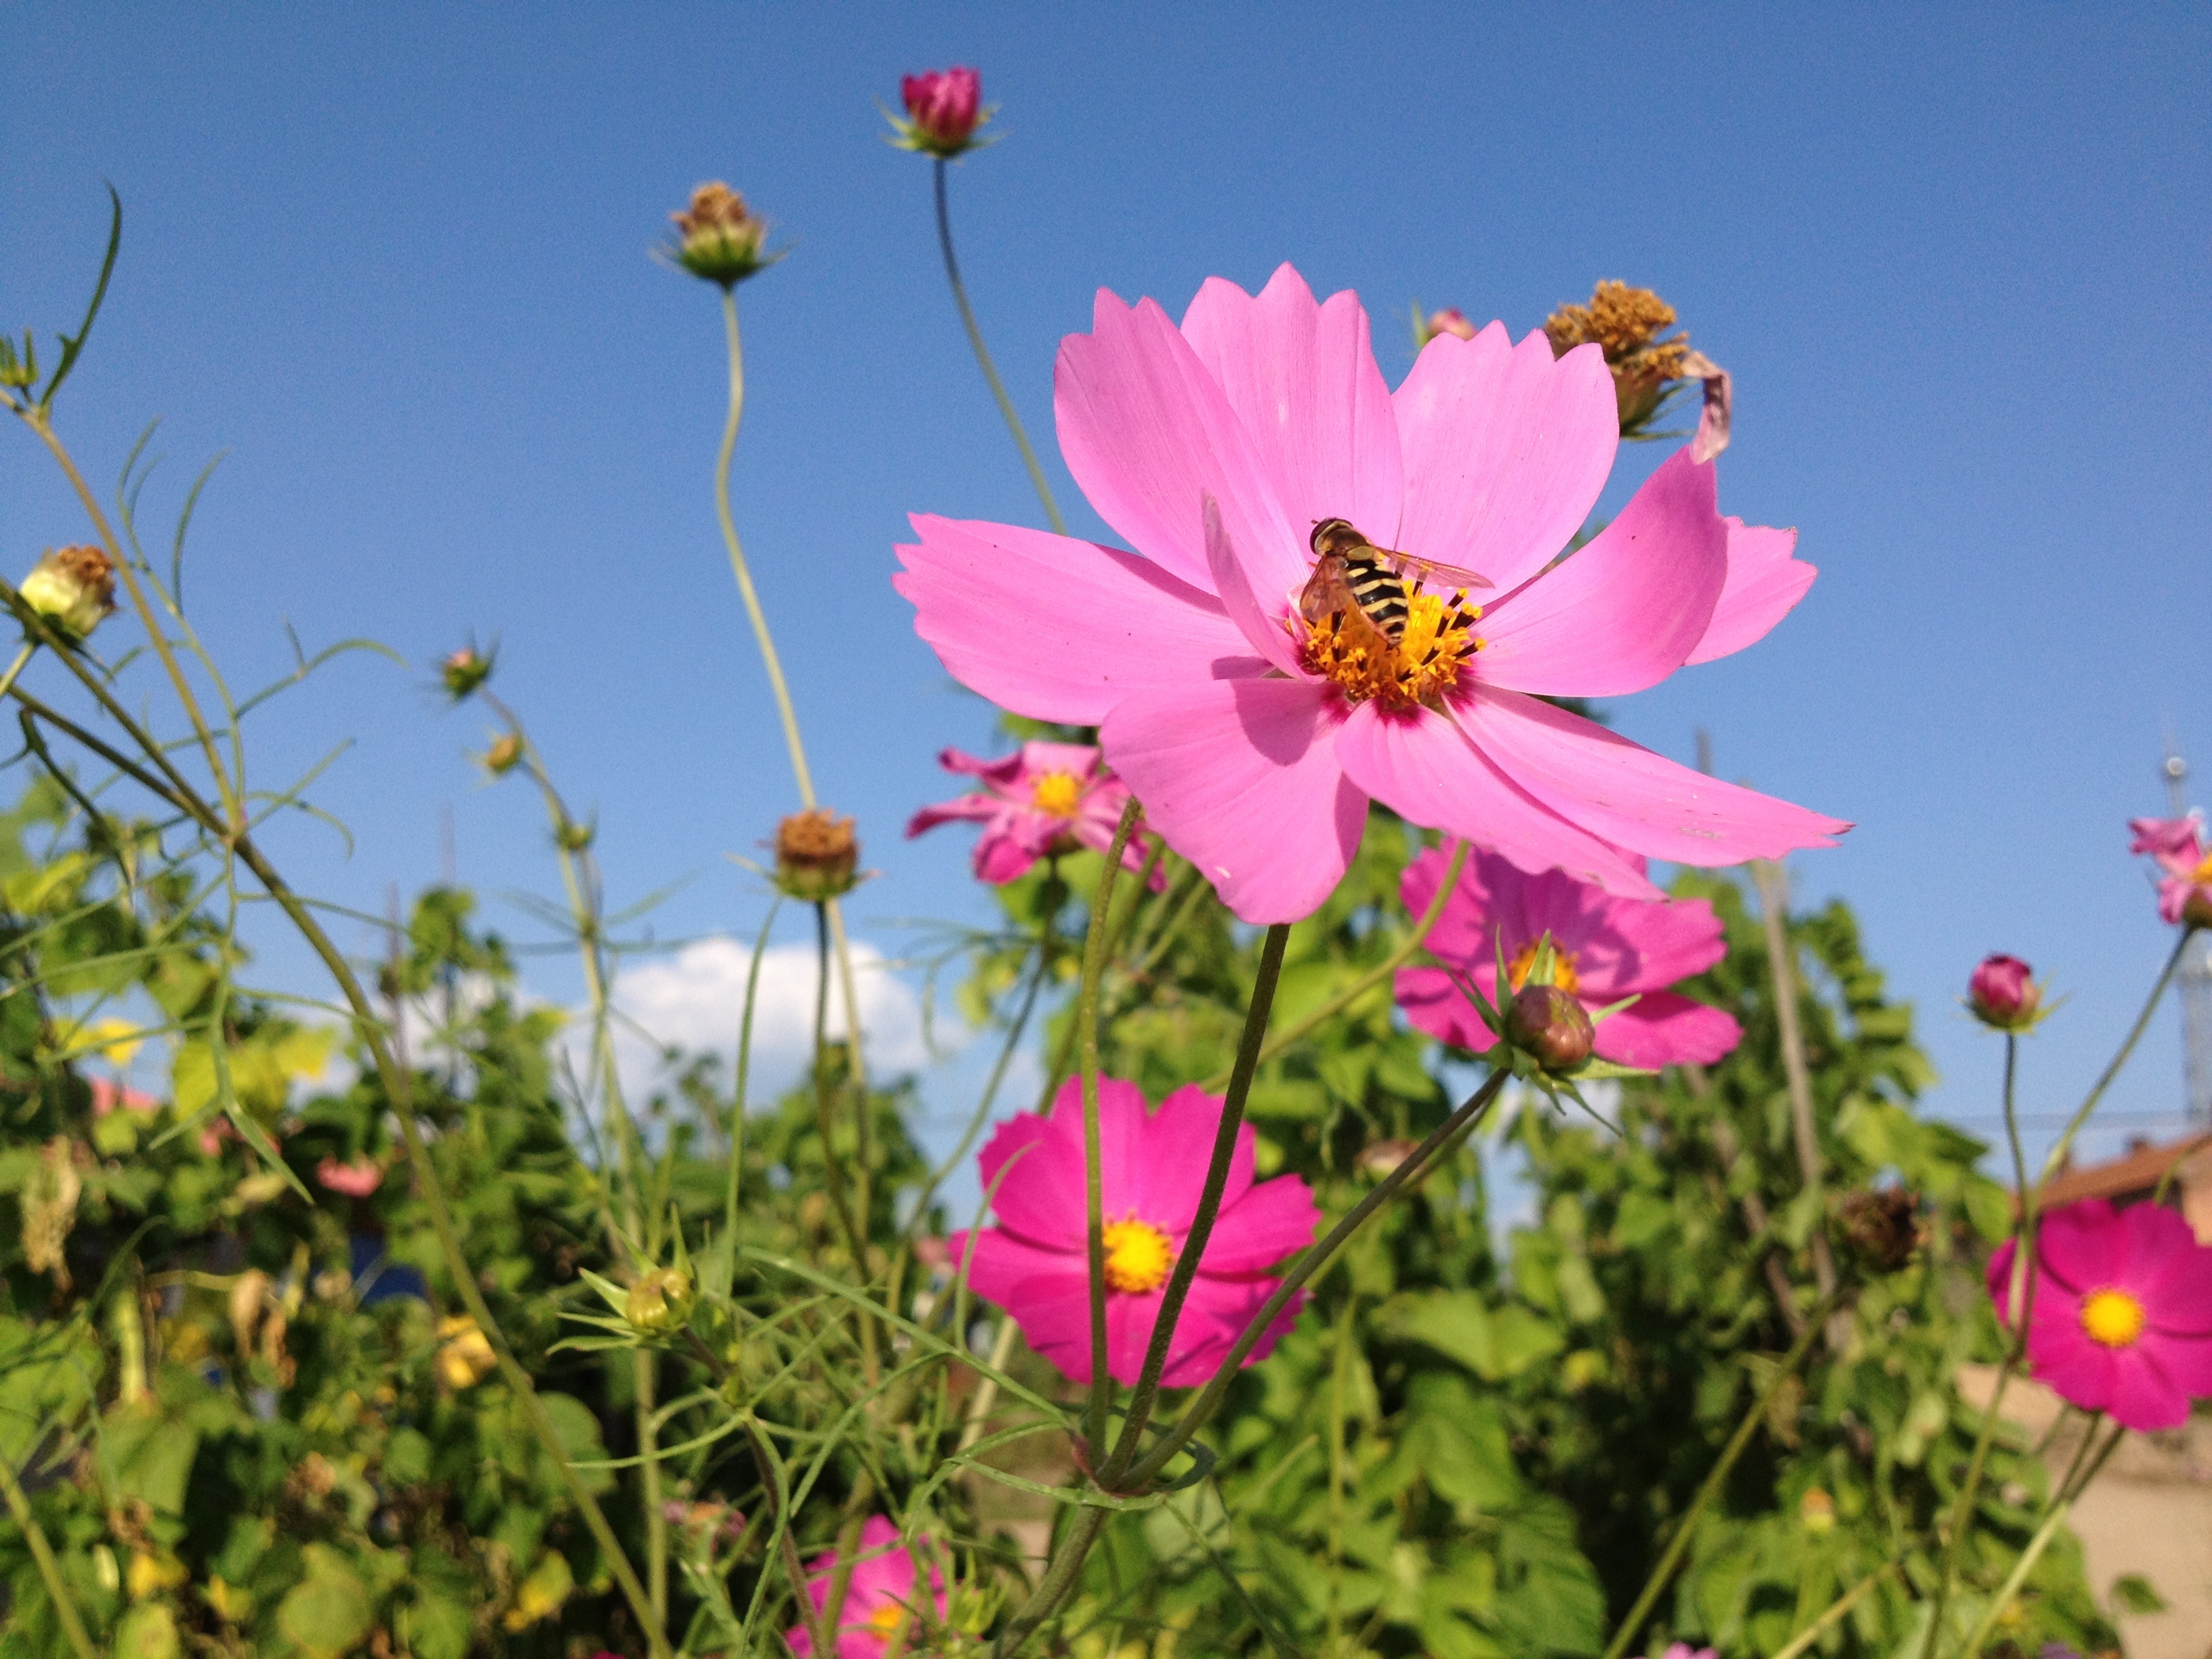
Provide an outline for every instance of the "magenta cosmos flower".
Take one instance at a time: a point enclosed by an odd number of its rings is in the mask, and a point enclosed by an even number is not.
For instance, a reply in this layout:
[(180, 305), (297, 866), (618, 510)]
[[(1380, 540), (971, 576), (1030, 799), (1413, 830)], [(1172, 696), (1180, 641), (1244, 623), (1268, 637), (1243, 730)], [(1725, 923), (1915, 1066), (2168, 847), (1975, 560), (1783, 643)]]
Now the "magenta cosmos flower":
[[(1127, 787), (1103, 772), (1097, 747), (1031, 740), (1001, 760), (985, 761), (949, 747), (940, 752), (939, 763), (948, 771), (975, 776), (982, 789), (919, 811), (906, 828), (909, 839), (948, 821), (978, 821), (985, 826), (974, 851), (974, 872), (984, 882), (1002, 885), (1022, 876), (1042, 857), (1085, 846), (1103, 854), (1109, 850), (1129, 794)], [(1141, 829), (1125, 849), (1124, 865), (1133, 871), (1143, 868), (1147, 850)], [(1156, 891), (1164, 885), (1164, 876), (1156, 871), (1152, 884)]]
[[(898, 1528), (886, 1517), (874, 1515), (865, 1524), (842, 1605), (836, 1638), (838, 1659), (880, 1659), (896, 1632), (916, 1613), (915, 1558), (901, 1542)], [(838, 1558), (829, 1551), (808, 1564), (807, 1595), (818, 1613), (825, 1609)], [(786, 1632), (786, 1641), (799, 1659), (811, 1659), (813, 1638), (803, 1625)], [(928, 1573), (937, 1618), (941, 1620), (947, 1607), (942, 1572), (933, 1564)], [(910, 1634), (903, 1645), (908, 1652), (924, 1650)]]
[[(998, 1226), (951, 1238), (953, 1261), (965, 1264), (971, 1289), (1006, 1310), (1031, 1346), (1079, 1383), (1091, 1378), (1082, 1101), (1079, 1081), (1072, 1079), (1057, 1095), (1049, 1116), (1024, 1114), (1001, 1126), (978, 1159)], [(1134, 1083), (1102, 1078), (1099, 1103), (1108, 1295), (1108, 1372), (1124, 1385), (1135, 1383), (1169, 1277), (1195, 1216), (1224, 1102), (1191, 1085), (1175, 1091), (1152, 1114)], [(1305, 1182), (1291, 1175), (1255, 1182), (1255, 1130), (1241, 1125), (1220, 1210), (1181, 1316), (1161, 1381), (1170, 1388), (1204, 1382), (1276, 1285), (1267, 1269), (1312, 1242), (1319, 1212)], [(1290, 1329), (1304, 1299), (1301, 1291), (1245, 1359), (1255, 1364)]]
[[(2148, 1202), (2117, 1210), (2106, 1200), (2087, 1200), (2043, 1217), (2039, 1228), (2039, 1262), (2027, 1341), (2033, 1374), (2084, 1410), (2106, 1410), (2119, 1423), (2145, 1431), (2177, 1426), (2188, 1419), (2191, 1400), (2212, 1395), (2212, 1249), (2198, 1243), (2181, 1215)], [(2006, 1315), (2015, 1243), (2008, 1240), (1991, 1259), (1987, 1281), (2001, 1319)]]
[(2130, 821), (2134, 837), (2131, 852), (2152, 856), (2163, 873), (2159, 884), (2160, 914), (2169, 923), (2186, 921), (2195, 927), (2212, 927), (2212, 857), (2203, 843), (2202, 823), (2192, 816), (2172, 819), (2139, 818)]
[[(1144, 802), (1149, 823), (1249, 922), (1292, 921), (1314, 910), (1338, 883), (1360, 838), (1371, 796), (1412, 820), (1495, 849), (1527, 871), (1559, 866), (1629, 896), (1656, 897), (1637, 855), (1717, 866), (1826, 843), (1847, 824), (1702, 776), (1539, 699), (1626, 694), (1758, 639), (1796, 601), (1813, 571), (1790, 556), (1790, 532), (1743, 529), (1715, 511), (1713, 469), (1678, 453), (1581, 552), (1554, 562), (1595, 505), (1620, 442), (1613, 381), (1595, 344), (1556, 359), (1540, 331), (1512, 345), (1502, 325), (1431, 339), (1395, 395), (1376, 367), (1365, 312), (1348, 291), (1322, 303), (1286, 265), (1256, 298), (1219, 278), (1206, 283), (1177, 328), (1152, 300), (1131, 307), (1102, 290), (1091, 332), (1062, 342), (1054, 401), (1062, 455), (1094, 508), (1142, 555), (1012, 526), (917, 515), (896, 585), (917, 606), (917, 629), (957, 679), (1006, 708), (1038, 719), (1100, 726), (1107, 763)], [(1375, 544), (1482, 574), (1493, 586), (1462, 601), (1431, 591), (1413, 596), (1400, 639), (1376, 655), (1339, 611), (1309, 626), (1299, 612), (1318, 522), (1344, 519)]]
[[(1549, 932), (1554, 948), (1553, 982), (1594, 1014), (1633, 994), (1638, 1000), (1595, 1024), (1593, 1050), (1601, 1059), (1651, 1070), (1675, 1063), (1713, 1064), (1734, 1048), (1742, 1034), (1734, 1017), (1666, 988), (1711, 966), (1725, 954), (1722, 924), (1705, 900), (1622, 900), (1556, 870), (1530, 877), (1500, 856), (1473, 852), (1425, 944), (1430, 955), (1474, 981), (1493, 1005), (1501, 1001), (1496, 966), (1502, 946), (1510, 994), (1525, 986), (1543, 935)], [(1412, 1024), (1449, 1044), (1481, 1053), (1494, 1045), (1495, 1037), (1443, 966), (1401, 968), (1396, 977), (1397, 999)], [(1425, 915), (1449, 864), (1446, 852), (1431, 848), (1413, 861), (1401, 878), (1401, 897), (1410, 913)]]

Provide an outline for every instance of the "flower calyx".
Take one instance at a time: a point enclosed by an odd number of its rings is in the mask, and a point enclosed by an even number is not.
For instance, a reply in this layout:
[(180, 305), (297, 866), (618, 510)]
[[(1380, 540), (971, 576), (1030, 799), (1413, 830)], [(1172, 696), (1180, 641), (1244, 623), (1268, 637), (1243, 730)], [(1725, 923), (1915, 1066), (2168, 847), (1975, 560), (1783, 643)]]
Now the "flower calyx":
[(640, 1334), (650, 1336), (669, 1335), (682, 1328), (687, 1323), (696, 1303), (696, 1288), (689, 1272), (681, 1267), (656, 1267), (642, 1274), (624, 1297), (623, 1316)]

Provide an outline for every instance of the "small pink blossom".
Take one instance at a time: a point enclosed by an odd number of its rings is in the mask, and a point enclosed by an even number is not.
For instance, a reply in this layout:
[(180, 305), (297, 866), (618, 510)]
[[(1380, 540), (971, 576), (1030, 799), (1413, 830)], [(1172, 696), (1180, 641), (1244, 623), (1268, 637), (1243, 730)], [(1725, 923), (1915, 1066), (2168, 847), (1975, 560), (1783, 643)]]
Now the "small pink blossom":
[[(1145, 804), (1148, 824), (1201, 870), (1243, 921), (1281, 922), (1310, 915), (1338, 884), (1377, 799), (1412, 822), (1475, 842), (1531, 872), (1559, 866), (1624, 896), (1656, 898), (1643, 859), (1718, 866), (1827, 843), (1848, 825), (1680, 767), (1544, 699), (1626, 695), (1761, 637), (1801, 597), (1812, 568), (1790, 557), (1791, 532), (1746, 527), (1717, 514), (1713, 467), (1677, 453), (1584, 548), (1559, 557), (1595, 506), (1620, 442), (1613, 380), (1594, 343), (1556, 358), (1541, 332), (1513, 345), (1502, 325), (1431, 339), (1395, 394), (1384, 385), (1356, 295), (1320, 301), (1286, 264), (1256, 297), (1219, 278), (1206, 283), (1177, 327), (1156, 303), (1097, 295), (1092, 332), (1063, 341), (1054, 383), (1062, 455), (1092, 506), (1139, 554), (1013, 526), (917, 515), (896, 585), (916, 606), (916, 626), (956, 678), (1008, 709), (1040, 720), (1099, 726), (1105, 761)], [(1493, 585), (1453, 599), (1446, 586), (1413, 596), (1401, 636), (1380, 654), (1358, 649), (1357, 619), (1340, 608), (1308, 623), (1300, 599), (1316, 568), (1312, 530), (1334, 518), (1412, 556), (1478, 573)]]
[[(1083, 1111), (1080, 1082), (1072, 1079), (1060, 1091), (1048, 1117), (1025, 1113), (1002, 1125), (978, 1158), (998, 1226), (951, 1238), (956, 1261), (965, 1261), (970, 1288), (1007, 1310), (1031, 1346), (1078, 1382), (1091, 1379)], [(1124, 1385), (1136, 1382), (1170, 1275), (1195, 1216), (1224, 1103), (1192, 1085), (1176, 1091), (1150, 1113), (1136, 1084), (1100, 1079), (1099, 1105), (1108, 1288), (1108, 1372)], [(1221, 1206), (1184, 1305), (1161, 1380), (1167, 1388), (1191, 1387), (1209, 1378), (1276, 1285), (1267, 1269), (1311, 1243), (1319, 1212), (1305, 1182), (1292, 1175), (1255, 1182), (1255, 1130), (1241, 1125)], [(1245, 1359), (1255, 1364), (1290, 1329), (1304, 1299), (1301, 1291)]]
[(2191, 816), (2172, 819), (2137, 818), (2129, 823), (2135, 838), (2130, 850), (2137, 854), (2150, 854), (2163, 872), (2159, 886), (2159, 914), (2169, 923), (2186, 922), (2192, 927), (2212, 927), (2212, 854), (2204, 844), (2202, 821)]
[[(879, 1514), (866, 1522), (848, 1581), (836, 1638), (838, 1659), (881, 1659), (894, 1635), (919, 1612), (915, 1601), (917, 1568), (915, 1556), (902, 1544), (898, 1528)], [(807, 1594), (817, 1613), (825, 1610), (838, 1560), (835, 1552), (824, 1552), (808, 1565)], [(785, 1639), (798, 1659), (811, 1659), (815, 1649), (811, 1633), (803, 1624), (787, 1632)], [(947, 1606), (942, 1572), (933, 1563), (928, 1571), (936, 1619), (941, 1622)], [(909, 1628), (901, 1645), (903, 1651), (921, 1654), (931, 1647)]]
[(1421, 343), (1425, 344), (1440, 334), (1450, 334), (1462, 339), (1473, 340), (1478, 331), (1463, 313), (1454, 307), (1446, 307), (1431, 313), (1423, 323)]
[[(976, 878), (996, 885), (1013, 881), (1026, 872), (1039, 859), (1083, 847), (1103, 854), (1110, 848), (1129, 791), (1103, 770), (1099, 750), (1092, 746), (1030, 740), (1012, 755), (988, 762), (949, 747), (940, 753), (939, 763), (948, 771), (977, 777), (983, 789), (919, 811), (906, 828), (909, 839), (948, 821), (977, 821), (984, 825), (973, 854)], [(1124, 849), (1125, 866), (1140, 871), (1149, 850), (1141, 829)], [(1164, 873), (1155, 871), (1152, 884), (1156, 891), (1165, 886)]]
[(908, 118), (899, 126), (905, 146), (948, 160), (975, 146), (974, 132), (988, 118), (981, 103), (979, 72), (971, 68), (955, 66), (944, 71), (930, 70), (902, 77), (902, 97)]
[(317, 1182), (328, 1191), (357, 1199), (366, 1198), (380, 1188), (385, 1172), (383, 1166), (365, 1154), (343, 1164), (333, 1157), (322, 1158), (316, 1169)]
[[(2212, 1248), (2197, 1243), (2187, 1222), (2173, 1210), (2148, 1202), (2118, 1210), (2107, 1200), (2094, 1198), (2051, 1212), (2039, 1222), (2034, 1296), (2028, 1318), (2027, 1348), (2033, 1375), (2083, 1410), (2104, 1410), (2130, 1428), (2146, 1431), (2177, 1426), (2189, 1419), (2191, 1401), (2212, 1396)], [(2015, 1243), (2008, 1240), (1991, 1258), (1987, 1284), (2002, 1320), (2008, 1306)]]
[(161, 1109), (162, 1103), (154, 1097), (102, 1078), (90, 1079), (91, 1097), (90, 1109), (94, 1118), (105, 1118), (118, 1109), (134, 1114), (153, 1114)]
[[(1593, 1014), (1633, 994), (1638, 1000), (1596, 1023), (1593, 1048), (1599, 1058), (1641, 1068), (1717, 1061), (1738, 1044), (1741, 1029), (1729, 1013), (1680, 995), (1668, 988), (1715, 964), (1725, 953), (1722, 924), (1705, 900), (1623, 900), (1557, 870), (1527, 876), (1504, 857), (1474, 851), (1425, 945), (1439, 962), (1472, 980), (1494, 1005), (1501, 1002), (1496, 964), (1502, 947), (1509, 978), (1508, 997), (1522, 989), (1534, 964), (1539, 940), (1548, 932), (1554, 949), (1553, 981)], [(1407, 967), (1396, 975), (1397, 999), (1413, 1025), (1456, 1047), (1485, 1053), (1497, 1040), (1443, 967)], [(1410, 914), (1425, 915), (1449, 864), (1447, 852), (1432, 848), (1414, 860), (1401, 877), (1401, 897)]]
[(2033, 970), (2023, 960), (2000, 952), (1985, 957), (1969, 977), (1968, 1007), (1981, 1022), (2000, 1030), (2024, 1030), (2033, 1024), (2039, 1011), (2041, 990), (2033, 981)]
[(1664, 1650), (1662, 1659), (1716, 1659), (1716, 1650), (1711, 1647), (1692, 1650), (1686, 1643), (1677, 1641)]

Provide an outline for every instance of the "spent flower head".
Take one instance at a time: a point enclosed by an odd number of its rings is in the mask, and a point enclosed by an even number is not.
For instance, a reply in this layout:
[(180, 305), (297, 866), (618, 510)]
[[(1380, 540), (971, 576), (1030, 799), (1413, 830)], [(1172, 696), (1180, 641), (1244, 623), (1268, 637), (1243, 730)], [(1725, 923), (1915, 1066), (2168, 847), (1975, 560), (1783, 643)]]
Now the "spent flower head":
[(765, 252), (767, 221), (750, 212), (741, 195), (718, 179), (696, 187), (687, 209), (671, 215), (678, 235), (674, 245), (663, 250), (665, 258), (690, 273), (728, 289), (776, 261), (782, 254)]
[(72, 642), (82, 641), (114, 609), (115, 567), (104, 550), (96, 546), (82, 544), (49, 550), (23, 580), (18, 591), (26, 605)]
[(927, 70), (902, 76), (901, 90), (906, 117), (885, 114), (894, 131), (889, 141), (895, 146), (947, 161), (994, 141), (975, 137), (994, 112), (981, 103), (979, 71), (958, 65), (942, 70)]
[(1599, 345), (1613, 377), (1622, 435), (1634, 437), (1647, 430), (1665, 402), (1670, 387), (1693, 374), (1687, 333), (1665, 334), (1677, 321), (1675, 310), (1654, 291), (1609, 279), (1599, 281), (1588, 305), (1564, 304), (1546, 319), (1544, 331), (1558, 356), (1584, 343)]
[(774, 879), (778, 888), (791, 898), (817, 902), (839, 896), (857, 884), (860, 849), (852, 818), (817, 806), (787, 816), (779, 822), (775, 844), (775, 860)]
[(1907, 1265), (1925, 1240), (1926, 1231), (1917, 1196), (1906, 1188), (1892, 1187), (1877, 1189), (1856, 1191), (1844, 1195), (1838, 1206), (1840, 1230), (1845, 1241), (1870, 1272), (1893, 1273)]
[(1970, 976), (1966, 1005), (1976, 1018), (1995, 1030), (2018, 1033), (2030, 1029), (2043, 1017), (2042, 988), (2032, 980), (2032, 969), (2024, 961), (2007, 954), (1994, 953), (1985, 957)]

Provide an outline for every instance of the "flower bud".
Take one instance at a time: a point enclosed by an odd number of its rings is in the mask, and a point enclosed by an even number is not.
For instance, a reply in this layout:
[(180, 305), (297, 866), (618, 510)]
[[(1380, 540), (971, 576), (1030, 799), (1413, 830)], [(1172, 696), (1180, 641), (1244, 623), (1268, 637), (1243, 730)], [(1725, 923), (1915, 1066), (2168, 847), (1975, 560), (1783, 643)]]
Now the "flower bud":
[(623, 1316), (636, 1330), (647, 1334), (665, 1335), (681, 1328), (688, 1320), (696, 1297), (690, 1276), (677, 1268), (654, 1268), (645, 1273), (629, 1291), (624, 1303)]
[(1895, 1273), (1907, 1265), (1925, 1239), (1917, 1195), (1900, 1187), (1869, 1191), (1856, 1191), (1844, 1195), (1838, 1206), (1839, 1230), (1845, 1243), (1870, 1272)]
[(1574, 996), (1553, 984), (1530, 984), (1515, 994), (1506, 1012), (1506, 1036), (1514, 1045), (1533, 1056), (1546, 1072), (1558, 1073), (1573, 1070), (1590, 1059), (1595, 1030), (1588, 1012)]
[(481, 758), (482, 764), (493, 777), (504, 776), (520, 764), (524, 756), (524, 745), (519, 734), (510, 732), (495, 739)]
[(811, 902), (837, 897), (857, 884), (859, 848), (852, 817), (840, 817), (828, 809), (812, 808), (787, 817), (779, 823), (775, 846), (776, 886), (789, 896)]
[(455, 651), (444, 659), (441, 665), (441, 678), (446, 693), (455, 703), (465, 700), (488, 680), (492, 672), (493, 663), (490, 654), (480, 653), (472, 646)]
[(1986, 957), (1970, 977), (1967, 1004), (1975, 1017), (1988, 1026), (2000, 1030), (2020, 1031), (2032, 1027), (2038, 1017), (2042, 991), (2033, 981), (2030, 966), (2016, 957), (1999, 953)]
[(678, 234), (678, 242), (665, 256), (692, 274), (728, 289), (781, 257), (763, 252), (767, 222), (750, 212), (742, 197), (721, 181), (711, 181), (696, 188), (688, 210), (671, 215)]
[(901, 92), (908, 118), (892, 118), (896, 145), (949, 161), (977, 145), (975, 132), (989, 118), (980, 101), (980, 74), (973, 69), (957, 66), (944, 70), (930, 70), (902, 77)]
[(1417, 347), (1424, 347), (1439, 335), (1449, 334), (1463, 340), (1473, 340), (1478, 331), (1463, 313), (1454, 307), (1445, 307), (1429, 313), (1417, 326)]
[(596, 833), (595, 825), (577, 823), (570, 819), (563, 819), (556, 829), (555, 836), (557, 844), (562, 850), (571, 853), (580, 853), (588, 850), (595, 839)]
[(77, 545), (48, 550), (21, 584), (19, 592), (26, 605), (73, 641), (85, 638), (114, 608), (114, 567), (104, 551), (92, 545)]

